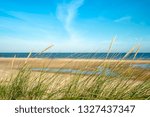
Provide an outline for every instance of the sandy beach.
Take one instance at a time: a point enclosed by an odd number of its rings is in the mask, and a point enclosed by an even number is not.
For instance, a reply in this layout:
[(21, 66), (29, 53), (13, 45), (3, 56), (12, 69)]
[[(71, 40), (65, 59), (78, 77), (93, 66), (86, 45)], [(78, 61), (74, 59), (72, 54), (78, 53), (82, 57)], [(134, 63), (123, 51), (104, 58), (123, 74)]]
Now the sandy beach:
[[(63, 68), (72, 69), (89, 70), (95, 70), (98, 66), (102, 66), (106, 64), (104, 63), (109, 63), (109, 67), (112, 67), (113, 69), (113, 65), (120, 64), (120, 63), (123, 64), (127, 65), (132, 63), (133, 64), (150, 64), (150, 60), (117, 60), (111, 60), (93, 59), (50, 59), (32, 58), (0, 58), (0, 70), (1, 78), (7, 77), (12, 73), (14, 73), (19, 70), (18, 69), (26, 63), (32, 68)], [(34, 71), (34, 73), (37, 73), (37, 71)], [(65, 75), (69, 75), (67, 74), (62, 74)], [(48, 73), (51, 74), (53, 73)]]
[(12, 70), (16, 70), (21, 67), (26, 63), (32, 68), (65, 68), (85, 70), (92, 70), (98, 67), (98, 66), (102, 66), (106, 64), (109, 64), (109, 66), (113, 66), (112, 67), (117, 64), (122, 64), (126, 65), (133, 64), (150, 64), (150, 60), (111, 60), (93, 59), (52, 59), (34, 58), (4, 58), (0, 58), (0, 70), (6, 70), (6, 71), (11, 69)]
[[(143, 69), (137, 68), (133, 69), (133, 68), (129, 66), (132, 64), (150, 64), (150, 60), (110, 60), (90, 59), (51, 59), (31, 58), (0, 58), (0, 83), (5, 84), (9, 83), (14, 80), (13, 79), (17, 78), (17, 77), (20, 72), (22, 77), (25, 77), (25, 79), (29, 79), (28, 85), (32, 87), (36, 83), (37, 83), (42, 80), (44, 84), (52, 82), (52, 84), (48, 86), (48, 92), (51, 92), (59, 90), (64, 87), (68, 86), (73, 80), (79, 78), (78, 82), (81, 83), (87, 87), (92, 85), (96, 86), (93, 84), (98, 75), (94, 74), (95, 75), (87, 74), (79, 75), (78, 73), (64, 72), (43, 71), (41, 70), (33, 70), (34, 69), (44, 68), (53, 70), (56, 69), (72, 70), (91, 71), (96, 71), (98, 68), (100, 66), (108, 68), (107, 70), (113, 73), (117, 73), (117, 76), (107, 76), (107, 74), (105, 74), (104, 79), (109, 79), (107, 80), (109, 81), (105, 83), (106, 89), (111, 87), (113, 90), (113, 87), (117, 85), (119, 82), (120, 86), (125, 84), (130, 86), (131, 88), (141, 84), (142, 83), (147, 79), (149, 79), (150, 74), (149, 69)], [(29, 66), (32, 70), (33, 71), (29, 72), (28, 73), (28, 69), (26, 69), (21, 73), (21, 69), (20, 68), (25, 65)], [(78, 86), (78, 87), (82, 89), (82, 84)], [(62, 95), (57, 96), (57, 98)], [(110, 79), (111, 82), (109, 82)], [(131, 75), (132, 72), (132, 77)]]
[[(132, 70), (132, 68), (128, 67), (131, 63), (134, 64), (150, 64), (150, 60), (121, 60), (123, 61), (117, 60), (109, 60), (89, 59), (50, 59), (30, 58), (29, 59), (23, 58), (0, 58), (0, 82), (7, 83), (8, 83), (13, 79), (11, 78), (16, 78), (19, 72), (21, 67), (27, 63), (28, 66), (33, 69), (34, 68), (44, 68), (53, 69), (57, 68), (73, 70), (78, 70), (95, 71), (98, 67), (99, 66), (109, 67), (109, 69), (115, 73), (120, 74), (126, 77), (126, 79), (122, 80), (122, 84), (127, 83), (125, 84), (131, 85), (131, 83), (133, 87), (141, 83), (146, 79), (149, 79), (150, 74), (149, 69), (136, 69)], [(32, 70), (26, 78), (29, 78), (30, 83), (29, 84), (31, 83), (31, 87), (35, 82), (38, 82), (41, 77), (44, 82), (45, 83), (53, 81), (53, 85), (49, 85), (49, 90), (54, 91), (63, 87), (70, 83), (73, 79), (77, 78), (78, 75), (76, 73), (72, 73), (66, 72), (68, 73), (56, 72), (41, 72), (41, 70), (37, 71)], [(80, 76), (80, 82), (84, 81), (88, 81), (87, 87), (88, 86), (89, 86), (93, 83), (95, 78), (97, 78), (97, 75), (89, 75), (83, 74), (85, 75)], [(111, 76), (112, 78), (112, 82), (110, 78), (110, 80), (113, 85), (111, 86), (115, 86), (119, 81), (120, 83), (120, 75), (117, 76)], [(106, 75), (105, 74), (105, 78), (108, 79), (111, 77)], [(108, 81), (106, 88), (110, 86)], [(28, 70), (24, 73), (28, 74)], [(132, 73), (132, 77), (130, 77), (131, 72)], [(117, 67), (115, 66), (120, 65)]]
[(122, 63), (131, 64), (129, 63), (136, 64), (150, 64), (150, 60), (112, 60), (106, 59), (108, 60), (98, 59), (50, 59), (34, 58), (27, 58), (29, 59), (25, 58), (0, 58), (0, 69), (8, 68), (8, 69), (12, 67), (15, 68), (21, 67), (19, 66), (25, 64), (23, 63), (27, 63), (32, 66), (30, 67), (34, 67), (43, 68), (41, 67), (56, 68), (85, 68), (85, 66), (92, 67), (90, 68), (100, 66), (98, 65), (104, 63), (108, 63), (112, 64), (121, 62)]

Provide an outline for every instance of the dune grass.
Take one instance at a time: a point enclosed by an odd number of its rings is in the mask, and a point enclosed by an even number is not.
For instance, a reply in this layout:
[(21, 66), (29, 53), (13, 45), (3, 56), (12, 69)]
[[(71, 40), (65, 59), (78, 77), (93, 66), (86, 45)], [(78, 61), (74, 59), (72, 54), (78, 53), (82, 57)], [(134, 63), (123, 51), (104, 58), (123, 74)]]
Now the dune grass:
[[(1, 80), (0, 85), (0, 99), (7, 100), (55, 100), (53, 99), (60, 100), (94, 100), (101, 99), (112, 100), (112, 99), (116, 100), (129, 99), (133, 100), (138, 99), (144, 100), (145, 99), (150, 99), (150, 78), (149, 71), (143, 70), (138, 70), (126, 65), (126, 63), (122, 63), (121, 59), (119, 62), (112, 64), (108, 62), (96, 63), (100, 65), (98, 66), (103, 66), (103, 70), (101, 74), (91, 74), (87, 75), (80, 73), (69, 74), (66, 78), (62, 76), (64, 75), (59, 73), (53, 73), (53, 75), (49, 75), (44, 71), (40, 71), (37, 76), (33, 73), (32, 69), (28, 64), (28, 62), (25, 62), (25, 64), (21, 66), (17, 74), (11, 76), (10, 80), (9, 81)], [(114, 76), (110, 76), (106, 75), (106, 68), (109, 68), (116, 73), (118, 74)]]
[[(91, 74), (83, 74), (80, 64), (79, 67), (80, 72), (74, 73), (68, 73), (67, 75), (61, 74), (58, 69), (58, 72), (50, 74), (43, 70), (48, 66), (48, 65), (44, 66), (40, 72), (36, 73), (32, 70), (32, 68), (28, 62), (28, 59), (30, 58), (31, 52), (25, 61), (24, 64), (20, 65), (19, 69), (17, 73), (13, 73), (6, 79), (1, 78), (0, 83), (0, 99), (5, 100), (100, 100), (123, 100), (121, 99), (128, 100), (150, 100), (150, 73), (149, 69), (139, 69), (131, 67), (132, 63), (128, 64), (124, 62), (127, 56), (132, 53), (134, 49), (129, 50), (129, 51), (122, 59), (117, 62), (112, 63), (106, 60), (110, 52), (112, 44), (114, 40), (113, 40), (110, 45), (106, 59), (101, 62), (97, 62), (96, 65), (102, 67), (100, 75), (96, 73), (100, 72), (98, 68), (91, 68), (87, 62), (83, 69), (92, 69), (93, 73)], [(109, 69), (116, 74), (114, 75), (108, 75), (106, 71)], [(14, 60), (15, 62), (15, 56), (11, 64), (11, 70), (13, 70)], [(139, 47), (135, 53), (134, 60), (139, 50)], [(71, 61), (65, 64), (66, 65), (74, 62), (75, 61)], [(52, 46), (46, 48), (42, 53), (46, 50)], [(72, 66), (76, 66), (76, 63), (72, 64)], [(60, 70), (66, 66), (61, 66)], [(49, 65), (53, 61), (50, 60)]]

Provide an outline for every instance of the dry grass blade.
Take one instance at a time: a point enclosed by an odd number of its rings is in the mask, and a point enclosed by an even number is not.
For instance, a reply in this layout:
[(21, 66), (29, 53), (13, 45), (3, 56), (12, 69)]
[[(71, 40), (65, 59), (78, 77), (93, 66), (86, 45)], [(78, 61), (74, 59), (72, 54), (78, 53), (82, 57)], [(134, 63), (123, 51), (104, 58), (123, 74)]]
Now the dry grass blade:
[(140, 49), (140, 46), (138, 46), (133, 58), (134, 61)]
[(130, 53), (134, 52), (135, 47), (134, 47), (130, 49), (122, 59), (124, 60)]
[(39, 53), (39, 55), (43, 53), (54, 46), (55, 45), (50, 45), (50, 46), (44, 49), (44, 50)]
[(106, 58), (107, 59), (111, 50), (112, 46), (116, 39), (116, 35), (115, 38), (114, 36), (109, 46)]
[(25, 61), (25, 65), (26, 64), (32, 53), (33, 52), (30, 52), (27, 57)]
[(11, 71), (13, 68), (14, 64), (16, 56), (17, 55), (15, 55), (11, 63)]

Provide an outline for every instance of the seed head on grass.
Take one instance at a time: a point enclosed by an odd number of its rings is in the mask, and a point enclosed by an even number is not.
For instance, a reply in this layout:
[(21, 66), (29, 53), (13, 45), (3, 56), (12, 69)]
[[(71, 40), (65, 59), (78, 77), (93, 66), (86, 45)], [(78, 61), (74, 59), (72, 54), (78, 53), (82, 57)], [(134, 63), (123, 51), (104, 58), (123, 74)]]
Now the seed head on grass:
[[(45, 100), (57, 99), (61, 99), (86, 100), (90, 100), (105, 99), (109, 100), (116, 99), (150, 99), (150, 75), (148, 70), (137, 72), (137, 69), (134, 69), (122, 62), (130, 53), (134, 51), (133, 47), (123, 58), (123, 60), (117, 60), (120, 62), (114, 62), (112, 65), (111, 62), (102, 61), (102, 63), (96, 63), (100, 66), (105, 67), (104, 69), (108, 68), (112, 71), (116, 73), (116, 75), (114, 76), (108, 76), (103, 70), (101, 74), (96, 74), (98, 69), (94, 69), (97, 71), (93, 73), (95, 74), (82, 74), (82, 72), (73, 74), (66, 77), (62, 74), (60, 74), (59, 69), (56, 73), (50, 74), (44, 71), (44, 70), (37, 73), (32, 71), (32, 69), (30, 65), (28, 65), (28, 59), (31, 55), (31, 52), (28, 56), (25, 62), (20, 68), (17, 73), (9, 82), (9, 83), (4, 81), (0, 83), (0, 99), (4, 99), (17, 100), (21, 99), (32, 100), (39, 99), (37, 100), (47, 99)], [(139, 48), (138, 48), (134, 56), (133, 60), (133, 62), (139, 50)], [(42, 53), (46, 51), (50, 48), (53, 46), (51, 46), (40, 52)], [(67, 65), (67, 64), (71, 64), (71, 61), (70, 61), (60, 68), (61, 69)], [(15, 58), (11, 63), (11, 68), (13, 68)], [(86, 68), (89, 68), (88, 64), (85, 64)], [(111, 44), (110, 49), (112, 45), (113, 44)]]

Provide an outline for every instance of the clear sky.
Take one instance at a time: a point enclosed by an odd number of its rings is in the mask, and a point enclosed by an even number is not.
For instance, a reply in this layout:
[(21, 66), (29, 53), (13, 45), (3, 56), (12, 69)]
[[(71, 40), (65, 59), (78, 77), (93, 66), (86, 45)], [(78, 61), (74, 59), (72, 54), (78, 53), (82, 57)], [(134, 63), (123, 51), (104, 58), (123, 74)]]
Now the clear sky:
[(58, 52), (93, 52), (97, 51), (99, 52), (103, 52), (107, 51), (110, 42), (112, 37), (117, 35), (117, 39), (113, 46), (112, 51), (115, 52), (125, 52), (137, 44), (141, 44), (141, 52), (150, 52), (150, 0), (0, 0), (0, 52), (20, 52), (39, 51), (52, 44), (55, 46), (49, 51)]

